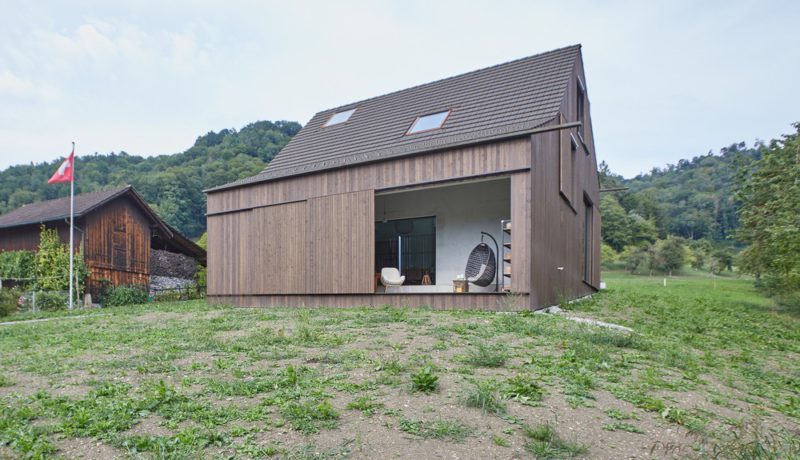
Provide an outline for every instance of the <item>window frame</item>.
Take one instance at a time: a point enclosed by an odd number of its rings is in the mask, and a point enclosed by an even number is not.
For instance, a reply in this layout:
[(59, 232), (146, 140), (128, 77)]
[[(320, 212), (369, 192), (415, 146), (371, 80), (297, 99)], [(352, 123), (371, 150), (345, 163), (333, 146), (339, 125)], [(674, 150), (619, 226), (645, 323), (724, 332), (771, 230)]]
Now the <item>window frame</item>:
[[(353, 107), (355, 108), (340, 111), (338, 112), (334, 112), (322, 126), (322, 128), (333, 126), (342, 125), (340, 124), (348, 123), (356, 111), (357, 111), (358, 107)], [(332, 123), (332, 120), (338, 115), (342, 114), (350, 112), (346, 119)]]
[[(453, 111), (452, 109), (448, 109), (417, 116), (405, 133), (406, 136), (420, 134), (438, 130), (443, 128), (444, 124), (446, 123)], [(421, 119), (441, 114), (445, 114), (445, 115), (438, 127), (417, 131), (413, 131), (416, 126)]]

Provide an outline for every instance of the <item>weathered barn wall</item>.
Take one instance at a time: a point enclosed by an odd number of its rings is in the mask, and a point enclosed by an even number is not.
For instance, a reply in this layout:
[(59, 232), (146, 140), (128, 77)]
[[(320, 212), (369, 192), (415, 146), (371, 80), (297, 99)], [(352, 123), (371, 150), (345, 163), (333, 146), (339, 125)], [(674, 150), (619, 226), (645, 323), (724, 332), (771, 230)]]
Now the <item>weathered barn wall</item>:
[(125, 285), (130, 284), (147, 285), (149, 281), (150, 245), (151, 234), (149, 221), (133, 202), (127, 198), (120, 198), (87, 215), (84, 231), (86, 232), (84, 258), (92, 273), (86, 288), (91, 292), (97, 292), (101, 287), (101, 280), (108, 280), (114, 285)]
[[(40, 238), (41, 224), (34, 224), (22, 226), (0, 229), (0, 251), (30, 250), (34, 251), (38, 249)], [(58, 231), (61, 242), (69, 243), (69, 224), (49, 222), (46, 226), (48, 228), (54, 228)], [(74, 233), (75, 245), (77, 251), (81, 241), (81, 232), (79, 227), (82, 227), (82, 221), (76, 219), (76, 228)]]

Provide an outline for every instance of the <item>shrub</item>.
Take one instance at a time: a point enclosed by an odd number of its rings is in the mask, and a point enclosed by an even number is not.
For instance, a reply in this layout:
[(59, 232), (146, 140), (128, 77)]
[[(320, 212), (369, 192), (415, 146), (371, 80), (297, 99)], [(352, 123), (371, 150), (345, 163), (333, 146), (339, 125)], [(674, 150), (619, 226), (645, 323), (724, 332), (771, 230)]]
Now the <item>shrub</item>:
[(35, 258), (35, 253), (31, 251), (19, 250), (21, 251), (12, 251), (0, 252), (0, 278), (9, 279), (16, 279), (33, 278), (35, 274), (34, 266)]
[(11, 314), (16, 312), (18, 308), (18, 300), (20, 296), (20, 292), (16, 289), (0, 289), (0, 317), (7, 316)]
[(35, 302), (37, 310), (48, 311), (62, 310), (66, 308), (69, 300), (68, 294), (51, 291), (40, 291), (36, 293)]
[(431, 367), (424, 367), (411, 375), (411, 390), (417, 392), (430, 393), (436, 391), (438, 387), (438, 376), (435, 375)]
[(123, 285), (115, 287), (109, 288), (105, 296), (105, 306), (121, 306), (147, 303), (148, 298), (147, 293), (142, 286), (134, 285)]
[[(58, 234), (55, 229), (48, 229), (43, 226), (41, 228), (39, 249), (35, 256), (34, 270), (37, 281), (37, 285), (39, 289), (56, 291), (61, 290), (67, 290), (70, 282), (69, 269), (69, 246), (61, 243)], [(74, 269), (78, 283), (77, 292), (84, 292), (84, 281), (89, 276), (89, 271), (85, 264), (81, 253), (75, 253), (74, 258)]]

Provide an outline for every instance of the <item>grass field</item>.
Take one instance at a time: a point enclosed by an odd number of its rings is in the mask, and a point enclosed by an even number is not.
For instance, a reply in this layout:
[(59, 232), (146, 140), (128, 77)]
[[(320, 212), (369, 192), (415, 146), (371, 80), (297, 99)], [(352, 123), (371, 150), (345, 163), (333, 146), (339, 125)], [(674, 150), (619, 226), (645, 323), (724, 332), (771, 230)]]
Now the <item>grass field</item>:
[(238, 309), (206, 306), (203, 302), (172, 303), (90, 311), (78, 319), (63, 314), (50, 321), (0, 326), (0, 457), (41, 457), (256, 458), (429, 457), (492, 458), (799, 458), (800, 450), (800, 312), (782, 310), (754, 291), (750, 281), (729, 278), (677, 277), (666, 280), (609, 273), (604, 276), (609, 288), (591, 299), (564, 306), (570, 314), (633, 327), (633, 334), (579, 324), (558, 315), (429, 311), (425, 309)]

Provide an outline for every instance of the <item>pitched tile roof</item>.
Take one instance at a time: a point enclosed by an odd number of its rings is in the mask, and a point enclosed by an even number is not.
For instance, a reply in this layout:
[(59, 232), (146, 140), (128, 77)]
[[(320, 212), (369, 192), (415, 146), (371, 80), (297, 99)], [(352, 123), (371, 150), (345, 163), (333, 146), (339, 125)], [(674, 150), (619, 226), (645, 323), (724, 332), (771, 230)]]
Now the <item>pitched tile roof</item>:
[[(317, 113), (268, 165), (261, 174), (208, 190), (212, 191), (357, 164), (509, 137), (539, 127), (555, 118), (566, 91), (573, 66), (580, 53), (580, 45), (574, 45), (376, 97)], [(412, 135), (405, 134), (417, 117), (447, 110), (452, 111), (441, 129)], [(347, 122), (329, 126), (323, 126), (333, 114), (356, 108)]]
[[(61, 198), (28, 204), (0, 216), (0, 228), (4, 228), (68, 219), (70, 212), (70, 197)], [(74, 195), (74, 213), (76, 217), (80, 217), (101, 205), (129, 191), (132, 186)]]

